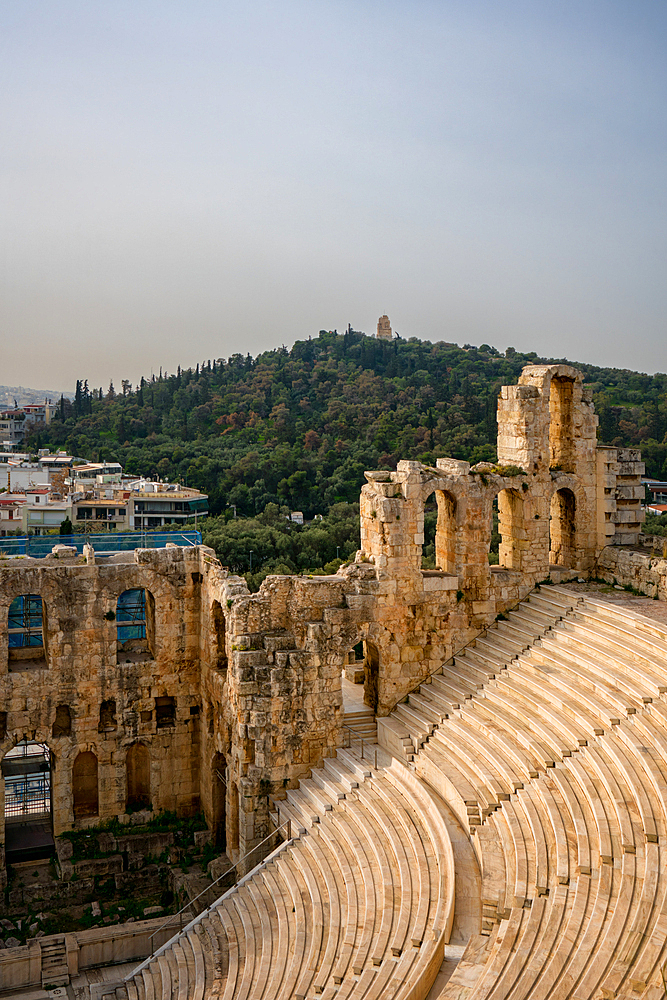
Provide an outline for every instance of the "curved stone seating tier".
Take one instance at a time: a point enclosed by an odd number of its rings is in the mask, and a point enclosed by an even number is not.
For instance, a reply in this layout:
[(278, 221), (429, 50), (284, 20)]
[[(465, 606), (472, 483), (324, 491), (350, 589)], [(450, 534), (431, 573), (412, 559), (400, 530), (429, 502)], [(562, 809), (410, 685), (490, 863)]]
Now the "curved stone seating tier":
[(542, 586), (422, 685), (377, 726), (381, 743), (397, 757), (389, 767), (375, 769), (352, 751), (343, 748), (276, 804), (279, 822), (291, 819), (296, 837), (188, 926), (127, 982), (129, 1000), (362, 1000), (424, 1000), (440, 966), (454, 923), (455, 857), (448, 832), (457, 818), (474, 849), (480, 875), (472, 881), (480, 924), (437, 1000), (657, 1000), (665, 995), (661, 971), (667, 958), (667, 630), (633, 613), (558, 587)]
[(400, 763), (375, 770), (350, 750), (343, 750), (277, 804), (281, 823), (289, 818), (302, 833), (226, 894), (134, 974), (128, 985), (140, 1000), (207, 1000), (214, 997), (224, 1000), (283, 1000), (323, 998), (422, 1000), (441, 965), (454, 914), (454, 858), (442, 806), (434, 793)]
[[(667, 703), (667, 629), (632, 612), (555, 587), (542, 587), (497, 625), (503, 641), (495, 642), (493, 629), (458, 656), (389, 718), (393, 728), (379, 719), (380, 741), (395, 751), (408, 719), (416, 716), (407, 768), (441, 794), (470, 834), (480, 866), (483, 913), (481, 934), (471, 938), (462, 958), (439, 998), (474, 1000), (490, 998), (521, 1000), (606, 1000), (613, 997), (652, 1000), (665, 996), (661, 971), (667, 961)], [(448, 716), (435, 724), (429, 704)], [(514, 656), (508, 656), (510, 639), (518, 644)], [(464, 687), (464, 696), (455, 700), (451, 693)]]

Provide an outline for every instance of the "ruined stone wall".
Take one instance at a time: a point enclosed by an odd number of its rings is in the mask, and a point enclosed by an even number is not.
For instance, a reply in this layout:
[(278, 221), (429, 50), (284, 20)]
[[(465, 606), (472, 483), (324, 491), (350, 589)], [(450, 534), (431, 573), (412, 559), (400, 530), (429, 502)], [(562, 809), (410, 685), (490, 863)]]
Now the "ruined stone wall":
[[(438, 459), (435, 467), (402, 460), (394, 471), (367, 472), (360, 500), (361, 547), (354, 562), (330, 577), (268, 577), (253, 596), (243, 580), (228, 573), (208, 548), (145, 550), (88, 564), (76, 559), (0, 563), (0, 712), (7, 712), (7, 733), (0, 745), (2, 755), (23, 737), (47, 743), (54, 754), (54, 831), (126, 814), (128, 749), (139, 741), (150, 751), (150, 794), (153, 810), (174, 809), (182, 814), (201, 808), (219, 843), (235, 861), (270, 834), (269, 798), (296, 784), (323, 756), (332, 755), (343, 738), (342, 672), (354, 645), (364, 642), (365, 700), (379, 715), (387, 715), (413, 688), (543, 580), (619, 571), (625, 544), (639, 537), (642, 464), (638, 451), (596, 447), (596, 416), (580, 372), (566, 365), (526, 367), (517, 386), (502, 387), (498, 405), (498, 464)], [(29, 593), (41, 594), (45, 610), (48, 669), (8, 670), (6, 620), (12, 597)], [(152, 653), (131, 663), (117, 662), (116, 623), (106, 619), (123, 590), (143, 587), (150, 596)], [(75, 818), (72, 807), (73, 762), (83, 750), (96, 754), (99, 770), (99, 811), (96, 817)], [(438, 511), (434, 569), (422, 569), (425, 504), (434, 496)], [(156, 726), (157, 700), (166, 697), (176, 700), (175, 723), (167, 729)], [(501, 540), (498, 566), (488, 564), (494, 503), (498, 509)], [(58, 705), (71, 707), (72, 735), (52, 736)], [(100, 705), (115, 700), (117, 728), (100, 732)], [(662, 568), (654, 566), (656, 593), (664, 591)]]
[[(54, 833), (95, 824), (115, 816), (126, 817), (126, 756), (132, 744), (143, 743), (150, 751), (150, 800), (154, 811), (175, 810), (185, 815), (199, 809), (199, 739), (200, 713), (198, 635), (200, 592), (199, 551), (176, 548), (140, 551), (91, 564), (79, 559), (8, 560), (0, 564), (0, 710), (6, 713), (6, 733), (0, 743), (0, 759), (22, 738), (47, 744), (53, 758), (52, 787)], [(37, 594), (43, 601), (46, 656), (45, 667), (20, 669), (24, 664), (9, 659), (7, 627), (8, 608), (15, 596)], [(115, 610), (120, 593), (131, 588), (144, 588), (153, 597), (153, 652), (128, 663), (129, 655), (117, 655)], [(73, 771), (78, 754), (91, 751), (98, 760), (98, 814), (75, 819), (73, 804)], [(175, 699), (174, 723), (158, 727), (155, 700), (159, 698)], [(57, 706), (68, 706), (71, 722), (70, 735), (54, 735)], [(115, 702), (115, 714), (100, 721), (102, 703)], [(4, 814), (4, 781), (0, 781), (0, 815)]]

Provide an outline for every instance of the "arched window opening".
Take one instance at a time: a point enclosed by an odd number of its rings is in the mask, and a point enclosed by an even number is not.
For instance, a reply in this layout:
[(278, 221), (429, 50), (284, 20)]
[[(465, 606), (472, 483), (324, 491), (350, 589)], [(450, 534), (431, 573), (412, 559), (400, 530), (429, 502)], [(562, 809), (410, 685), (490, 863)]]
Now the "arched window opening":
[(226, 622), (224, 613), (220, 602), (213, 600), (211, 611), (213, 628), (213, 645), (212, 652), (214, 659), (214, 665), (218, 670), (223, 671), (227, 669), (226, 640)]
[(499, 544), (498, 549), (499, 556), (498, 561), (499, 565), (508, 569), (521, 570), (521, 556), (525, 535), (523, 523), (523, 499), (519, 491), (512, 489), (506, 489), (499, 493), (497, 499)]
[(500, 547), (501, 537), (499, 529), (499, 515), (498, 496), (495, 496), (492, 502), (491, 513), (487, 528), (489, 541), (488, 558), (489, 565), (495, 566), (500, 564)]
[(16, 597), (10, 604), (8, 618), (9, 671), (14, 672), (32, 669), (45, 669), (47, 665), (44, 638), (44, 616), (42, 599), (39, 595), (29, 594)]
[(564, 488), (555, 492), (552, 498), (550, 508), (550, 550), (549, 561), (551, 565), (567, 568), (574, 568), (576, 553), (576, 523), (575, 519), (576, 509), (575, 497), (571, 490)]
[(574, 438), (574, 380), (566, 377), (554, 377), (551, 381), (549, 404), (550, 419), (549, 438), (549, 445), (550, 451), (549, 460), (550, 468), (567, 472), (575, 472), (576, 456)]
[(436, 491), (437, 513), (437, 520), (435, 538), (435, 567), (440, 570), (450, 575), (458, 575), (456, 552), (456, 499), (452, 494), (446, 491)]
[(66, 737), (71, 735), (71, 711), (68, 705), (58, 705), (56, 709), (56, 713), (52, 728), (52, 736), (57, 737)]
[(427, 570), (434, 570), (436, 567), (436, 539), (438, 519), (438, 507), (436, 499), (436, 494), (432, 493), (424, 502), (424, 517), (422, 555), (421, 568)]
[(227, 768), (226, 759), (222, 753), (215, 753), (212, 765), (212, 836), (215, 846), (223, 852), (226, 848), (227, 833), (226, 828), (226, 810)]
[(72, 776), (73, 805), (75, 818), (80, 818), (97, 816), (99, 811), (98, 776), (98, 763), (96, 755), (92, 752), (86, 751), (78, 754), (74, 761)]
[(364, 669), (365, 673), (364, 686), (364, 703), (375, 712), (377, 712), (379, 684), (379, 652), (376, 646), (368, 640), (364, 640)]
[(119, 663), (141, 662), (152, 658), (154, 649), (154, 602), (151, 594), (143, 588), (135, 588), (122, 592), (118, 599), (116, 612), (117, 630), (117, 657)]
[(103, 733), (115, 731), (118, 728), (116, 716), (116, 702), (112, 699), (101, 702), (98, 728), (98, 732)]
[(130, 746), (127, 753), (126, 762), (127, 794), (126, 810), (128, 813), (148, 808), (150, 803), (150, 752), (145, 745), (137, 743)]
[(53, 764), (52, 756), (47, 745), (24, 739), (6, 754), (2, 762), (2, 774), (5, 784), (5, 804), (4, 811), (7, 860), (13, 862), (30, 861), (49, 856), (54, 846), (52, 830), (52, 785), (51, 776)]

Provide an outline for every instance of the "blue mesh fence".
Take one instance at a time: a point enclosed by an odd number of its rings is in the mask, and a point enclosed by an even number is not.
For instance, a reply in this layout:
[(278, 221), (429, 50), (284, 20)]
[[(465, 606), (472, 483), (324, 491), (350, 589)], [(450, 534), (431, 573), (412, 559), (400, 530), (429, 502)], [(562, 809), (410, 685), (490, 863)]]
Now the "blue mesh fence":
[(54, 545), (61, 544), (75, 547), (81, 554), (87, 541), (97, 553), (108, 554), (140, 548), (163, 548), (168, 542), (187, 547), (202, 544), (201, 532), (197, 531), (144, 532), (137, 531), (129, 533), (84, 534), (10, 537), (0, 537), (0, 556), (14, 556), (21, 555), (39, 558), (49, 555)]

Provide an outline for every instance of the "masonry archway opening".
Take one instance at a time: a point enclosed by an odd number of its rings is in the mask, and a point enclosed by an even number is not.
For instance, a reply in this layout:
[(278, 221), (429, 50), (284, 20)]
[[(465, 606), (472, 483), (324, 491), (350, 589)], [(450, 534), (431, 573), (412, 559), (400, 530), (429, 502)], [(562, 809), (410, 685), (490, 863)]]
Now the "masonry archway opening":
[(438, 507), (436, 493), (434, 492), (424, 500), (423, 519), (423, 536), (421, 568), (424, 570), (436, 570), (436, 542), (438, 519)]
[(458, 575), (458, 571), (456, 555), (456, 528), (457, 504), (455, 496), (447, 491), (436, 491), (437, 513), (437, 520), (435, 542), (435, 560), (436, 568), (450, 575)]
[(75, 819), (98, 816), (99, 812), (98, 763), (96, 755), (89, 750), (78, 754), (74, 761), (72, 775), (73, 810)]
[(557, 376), (551, 379), (549, 402), (550, 423), (549, 428), (549, 464), (551, 469), (574, 473), (576, 461), (574, 442), (574, 379), (566, 377)]
[(224, 613), (220, 602), (213, 600), (211, 608), (211, 614), (213, 629), (213, 647), (212, 651), (215, 665), (217, 670), (221, 671), (225, 671), (227, 667), (226, 640), (226, 622)]
[(214, 755), (212, 766), (212, 799), (211, 803), (212, 811), (211, 822), (213, 844), (222, 851), (226, 850), (227, 843), (226, 832), (227, 763), (225, 756), (219, 752)]
[(151, 799), (150, 792), (150, 751), (144, 744), (136, 743), (129, 747), (126, 758), (126, 775), (127, 791), (126, 812), (130, 813), (149, 808)]
[(518, 490), (509, 488), (500, 491), (496, 498), (498, 547), (498, 565), (507, 569), (521, 570), (521, 556), (525, 533), (523, 522), (523, 497)]
[(10, 673), (35, 669), (47, 669), (46, 657), (44, 608), (41, 596), (34, 594), (18, 595), (10, 604), (8, 615), (8, 669)]
[(488, 565), (495, 566), (499, 565), (500, 555), (499, 553), (501, 538), (499, 530), (499, 506), (498, 495), (493, 497), (487, 525), (488, 537)]
[(117, 634), (117, 663), (127, 663), (140, 662), (152, 659), (154, 655), (154, 640), (155, 628), (154, 601), (151, 593), (143, 588), (132, 588), (121, 593), (118, 598), (116, 610)]
[(379, 690), (379, 675), (380, 661), (379, 652), (376, 646), (368, 640), (364, 640), (364, 704), (370, 708), (375, 714), (377, 710)]
[(52, 773), (54, 761), (48, 746), (34, 741), (23, 740), (5, 755), (2, 762), (2, 773), (5, 789), (5, 802), (4, 813), (7, 862), (14, 863), (25, 861), (32, 861), (50, 856), (54, 849), (52, 818)]
[(550, 509), (550, 546), (549, 561), (551, 565), (567, 568), (574, 568), (576, 553), (576, 503), (574, 494), (570, 489), (564, 488), (555, 492), (551, 500)]

